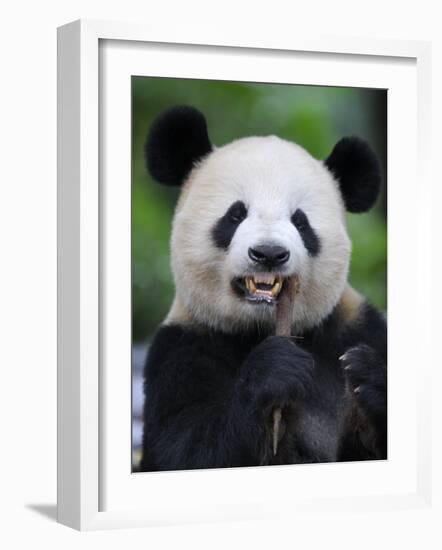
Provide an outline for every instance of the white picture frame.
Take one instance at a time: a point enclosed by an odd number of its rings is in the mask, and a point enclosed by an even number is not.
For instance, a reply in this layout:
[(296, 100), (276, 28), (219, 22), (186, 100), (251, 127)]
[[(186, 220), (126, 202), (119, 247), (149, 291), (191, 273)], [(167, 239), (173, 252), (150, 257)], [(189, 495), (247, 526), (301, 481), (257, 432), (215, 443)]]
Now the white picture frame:
[[(277, 516), (355, 509), (370, 510), (427, 506), (431, 499), (430, 404), (424, 389), (430, 384), (431, 356), (431, 239), (429, 215), (431, 189), (427, 166), (430, 111), (429, 93), (430, 45), (425, 42), (366, 40), (348, 37), (306, 38), (298, 34), (292, 41), (268, 44), (264, 40), (208, 43), (203, 36), (157, 36), (142, 26), (117, 22), (77, 21), (59, 28), (58, 38), (58, 522), (82, 530)], [(129, 287), (120, 304), (111, 302), (113, 285), (126, 281), (130, 270), (130, 220), (123, 211), (129, 197), (127, 185), (108, 187), (123, 193), (106, 193), (107, 159), (113, 159), (112, 175), (130, 182), (130, 143), (127, 114), (112, 122), (105, 109), (127, 99), (127, 75), (140, 73), (140, 65), (152, 76), (196, 76), (214, 78), (229, 64), (229, 79), (252, 79), (258, 63), (269, 81), (299, 82), (299, 77), (287, 76), (287, 62), (298, 62), (299, 75), (313, 63), (320, 63), (325, 72), (316, 81), (311, 73), (299, 83), (379, 86), (392, 81), (392, 98), (389, 104), (389, 181), (391, 185), (390, 200), (401, 200), (403, 208), (396, 209), (388, 221), (395, 226), (388, 240), (407, 237), (412, 245), (418, 237), (419, 260), (398, 278), (407, 251), (389, 248), (389, 283), (398, 287), (389, 300), (389, 321), (393, 329), (392, 343), (413, 335), (401, 325), (400, 289), (411, 284), (420, 291), (409, 300), (409, 314), (422, 317), (422, 339), (403, 356), (394, 344), (388, 360), (391, 368), (389, 399), (397, 399), (397, 406), (389, 417), (392, 436), (389, 461), (381, 463), (235, 469), (136, 475), (130, 473), (130, 396), (126, 369), (107, 362), (110, 355), (131, 363), (127, 348), (130, 323), (127, 306)], [(403, 363), (403, 394), (417, 403), (400, 412), (409, 420), (411, 436), (394, 429), (402, 397), (395, 392), (396, 364)], [(419, 208), (414, 234), (407, 230), (407, 206)], [(113, 439), (108, 436), (109, 402), (113, 403), (120, 391), (119, 406), (112, 407)], [(296, 483), (297, 495), (285, 491), (289, 481)], [(120, 340), (105, 335), (122, 327)], [(118, 281), (106, 275), (119, 265)], [(119, 311), (120, 327), (113, 325), (115, 307)], [(406, 154), (407, 166), (399, 162), (401, 147)], [(419, 378), (415, 377), (414, 359), (419, 358)], [(353, 486), (362, 476), (365, 480), (358, 492)], [(395, 194), (395, 181), (401, 180), (402, 191)], [(109, 252), (108, 239), (117, 245)], [(411, 449), (406, 460), (402, 456), (407, 447)], [(109, 340), (116, 346), (109, 355)], [(250, 74), (244, 74), (246, 59)], [(265, 57), (272, 57), (266, 69)], [(117, 224), (115, 213), (122, 213)]]

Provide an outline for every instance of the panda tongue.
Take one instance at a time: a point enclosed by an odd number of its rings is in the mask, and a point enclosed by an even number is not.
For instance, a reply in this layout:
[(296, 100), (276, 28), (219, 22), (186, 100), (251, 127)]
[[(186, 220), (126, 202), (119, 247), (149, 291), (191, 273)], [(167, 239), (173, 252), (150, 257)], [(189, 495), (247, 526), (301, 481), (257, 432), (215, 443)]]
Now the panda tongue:
[(270, 290), (274, 287), (273, 286), (272, 284), (263, 283), (259, 283), (255, 282), (255, 285), (258, 290)]

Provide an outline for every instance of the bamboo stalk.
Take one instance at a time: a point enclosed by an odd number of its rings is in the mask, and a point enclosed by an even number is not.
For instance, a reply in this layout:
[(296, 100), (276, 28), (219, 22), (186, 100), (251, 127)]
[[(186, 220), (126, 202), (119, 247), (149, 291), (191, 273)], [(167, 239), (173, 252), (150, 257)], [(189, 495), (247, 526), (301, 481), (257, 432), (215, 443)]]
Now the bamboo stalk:
[[(298, 277), (294, 276), (285, 280), (283, 288), (279, 297), (276, 312), (276, 321), (275, 334), (278, 336), (291, 336), (291, 331), (293, 316), (293, 312), (295, 297), (299, 290), (299, 281)], [(277, 455), (282, 416), (282, 410), (278, 408), (273, 411), (273, 455)]]

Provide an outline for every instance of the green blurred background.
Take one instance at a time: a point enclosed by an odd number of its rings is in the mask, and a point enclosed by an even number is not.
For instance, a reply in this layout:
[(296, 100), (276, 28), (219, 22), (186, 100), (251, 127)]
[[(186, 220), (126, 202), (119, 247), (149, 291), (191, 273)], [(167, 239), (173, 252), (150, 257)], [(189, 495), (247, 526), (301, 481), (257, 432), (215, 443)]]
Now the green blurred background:
[[(133, 337), (135, 342), (147, 339), (165, 317), (173, 299), (173, 283), (169, 263), (169, 241), (172, 218), (178, 191), (153, 183), (145, 170), (143, 152), (144, 140), (153, 119), (164, 109), (176, 104), (188, 104), (201, 110), (207, 118), (210, 138), (215, 145), (221, 145), (243, 136), (273, 134), (297, 142), (317, 158), (324, 159), (331, 151), (335, 143), (344, 135), (357, 135), (368, 140), (379, 156), (383, 165), (385, 182), (387, 130), (387, 94), (386, 90), (287, 85), (282, 85), (160, 78), (132, 77), (133, 148), (132, 155), (132, 269)], [(367, 214), (347, 215), (348, 227), (353, 246), (350, 276), (351, 284), (382, 310), (386, 309), (387, 236), (386, 231), (386, 184), (376, 209)]]

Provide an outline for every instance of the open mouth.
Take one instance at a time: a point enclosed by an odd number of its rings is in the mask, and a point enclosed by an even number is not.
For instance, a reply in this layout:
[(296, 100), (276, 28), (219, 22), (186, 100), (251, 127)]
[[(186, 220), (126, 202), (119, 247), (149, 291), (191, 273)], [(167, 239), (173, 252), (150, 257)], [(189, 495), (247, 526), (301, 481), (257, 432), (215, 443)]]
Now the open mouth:
[(276, 303), (278, 297), (283, 287), (284, 279), (279, 275), (263, 273), (258, 273), (260, 274), (249, 275), (242, 278), (237, 278), (233, 280), (232, 284), (236, 292), (242, 295), (247, 300), (254, 303), (261, 303), (272, 304)]

